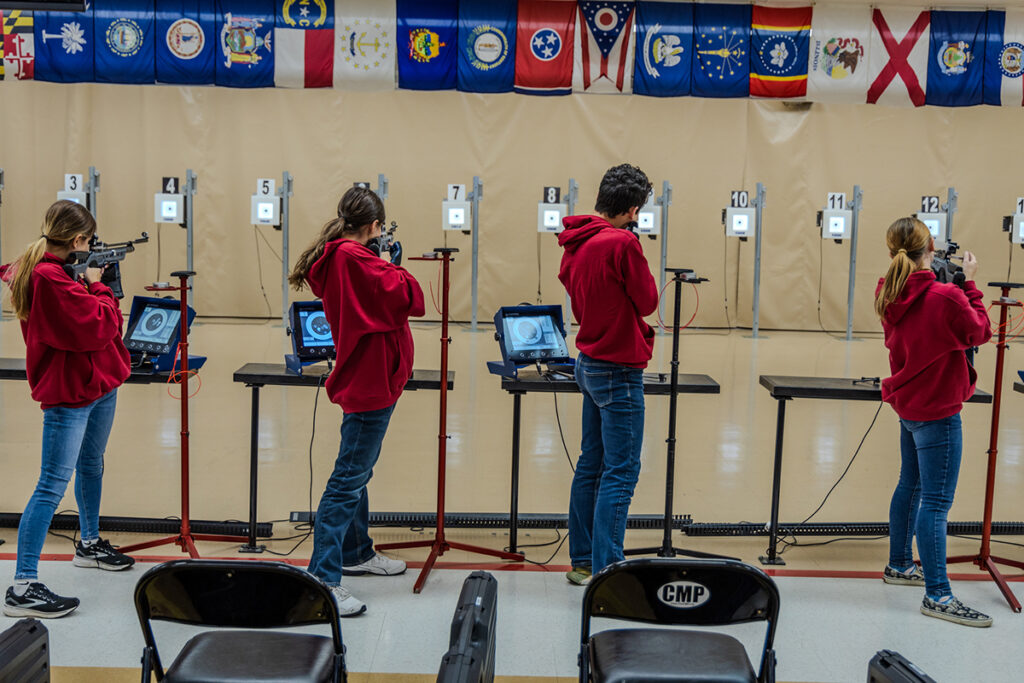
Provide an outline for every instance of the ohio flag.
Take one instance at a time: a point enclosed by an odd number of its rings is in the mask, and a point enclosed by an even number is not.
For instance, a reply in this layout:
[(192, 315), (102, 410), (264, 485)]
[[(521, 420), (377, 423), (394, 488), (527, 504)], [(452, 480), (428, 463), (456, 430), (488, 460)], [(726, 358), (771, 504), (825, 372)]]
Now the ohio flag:
[(278, 0), (274, 34), (276, 54), (274, 58), (274, 82), (277, 87), (304, 88), (332, 87), (333, 83), (334, 41), (334, 2), (327, 0)]
[(515, 92), (538, 95), (561, 95), (570, 94), (573, 83), (573, 49), (575, 30), (576, 2), (540, 0), (519, 0), (516, 45)]
[(750, 95), (756, 97), (787, 98), (799, 98), (806, 95), (809, 42), (813, 7), (781, 8), (754, 6), (752, 10)]
[(988, 38), (984, 58), (984, 103), (990, 105), (1019, 107), (1024, 106), (1024, 10), (993, 11), (988, 12), (987, 23)]
[(574, 42), (574, 66), (573, 89), (580, 92), (603, 93), (616, 93), (631, 92), (632, 86), (634, 41), (633, 40), (634, 2), (580, 1), (578, 5), (578, 29)]
[(926, 101), (925, 89), (927, 80), (930, 31), (930, 12), (926, 10), (901, 8), (873, 9), (870, 48), (870, 83), (867, 96), (867, 103), (897, 106), (923, 106)]

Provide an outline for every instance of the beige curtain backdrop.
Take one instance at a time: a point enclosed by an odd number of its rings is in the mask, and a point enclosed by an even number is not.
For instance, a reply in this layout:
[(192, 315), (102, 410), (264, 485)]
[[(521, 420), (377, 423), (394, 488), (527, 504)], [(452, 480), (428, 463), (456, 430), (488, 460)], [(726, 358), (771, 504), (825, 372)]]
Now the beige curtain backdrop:
[[(829, 329), (845, 328), (849, 243), (821, 242), (814, 220), (829, 191), (849, 192), (859, 183), (865, 193), (857, 267), (855, 330), (879, 330), (871, 308), (874, 285), (888, 264), (883, 235), (892, 219), (918, 210), (921, 194), (941, 195), (953, 184), (961, 196), (953, 238), (980, 257), (979, 281), (1006, 279), (1009, 245), (1000, 223), (1024, 191), (1018, 168), (1024, 145), (1018, 129), (1024, 116), (1020, 109), (983, 107), (905, 110), (863, 105), (788, 105), (770, 101), (610, 96), (540, 97), (433, 92), (348, 93), (344, 92), (5, 82), (0, 87), (0, 166), (7, 172), (2, 210), (2, 256), (11, 261), (39, 231), (40, 219), (69, 172), (85, 173), (91, 164), (102, 173), (98, 210), (101, 237), (118, 242), (146, 230), (154, 237), (123, 265), (125, 289), (130, 296), (185, 265), (185, 234), (178, 226), (153, 224), (153, 198), (163, 176), (184, 176), (187, 167), (198, 173), (195, 219), (196, 309), (202, 316), (280, 316), (281, 264), (263, 241), (257, 258), (255, 229), (249, 222), (249, 199), (260, 176), (279, 179), (285, 169), (295, 176), (291, 219), (293, 260), (331, 216), (341, 193), (355, 181), (390, 177), (389, 220), (396, 220), (407, 257), (446, 243), (462, 250), (453, 267), (452, 307), (455, 319), (470, 319), (470, 237), (441, 231), (441, 203), (448, 183), (471, 184), (473, 175), (481, 176), (479, 319), (488, 322), (497, 306), (538, 301), (559, 304), (565, 297), (556, 277), (560, 252), (554, 236), (536, 233), (536, 208), (544, 185), (565, 186), (571, 176), (580, 182), (579, 212), (591, 210), (600, 177), (609, 166), (628, 160), (645, 170), (659, 191), (663, 179), (675, 187), (668, 234), (668, 265), (694, 268), (711, 282), (700, 287), (699, 326), (726, 326), (725, 294), (732, 325), (750, 326), (754, 244), (725, 239), (720, 217), (731, 190), (767, 185), (760, 320), (762, 328), (817, 329), (818, 276), (823, 265), (822, 320)], [(407, 263), (427, 291), (438, 273), (433, 264)], [(652, 270), (658, 268), (659, 241), (643, 239)], [(262, 234), (280, 253), (280, 232), (261, 226)], [(695, 301), (687, 291), (683, 312), (688, 318)]]

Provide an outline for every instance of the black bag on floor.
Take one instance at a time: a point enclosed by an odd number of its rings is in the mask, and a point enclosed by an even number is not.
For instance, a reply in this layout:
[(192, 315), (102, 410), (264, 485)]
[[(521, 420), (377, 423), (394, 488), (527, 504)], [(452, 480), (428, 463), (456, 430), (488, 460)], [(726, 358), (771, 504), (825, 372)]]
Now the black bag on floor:
[(890, 650), (881, 650), (874, 656), (869, 664), (867, 683), (936, 683), (936, 681), (918, 668), (912, 663), (898, 653)]
[(48, 630), (37, 620), (26, 618), (18, 621), (10, 628), (0, 634), (0, 681), (15, 683), (48, 683), (50, 679), (50, 672)]
[(464, 582), (452, 623), (449, 650), (443, 657), (437, 681), (441, 683), (490, 683), (494, 680), (495, 660), (495, 641), (497, 582), (493, 575), (482, 571), (475, 571)]

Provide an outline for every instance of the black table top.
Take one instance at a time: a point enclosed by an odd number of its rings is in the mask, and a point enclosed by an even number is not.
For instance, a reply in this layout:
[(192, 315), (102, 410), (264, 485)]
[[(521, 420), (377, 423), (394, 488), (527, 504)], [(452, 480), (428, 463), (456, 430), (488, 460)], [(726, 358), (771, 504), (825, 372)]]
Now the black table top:
[[(761, 375), (759, 379), (761, 385), (768, 389), (773, 398), (804, 398), (850, 400), (881, 401), (881, 386), (871, 383), (857, 383), (851, 378), (837, 378)], [(984, 391), (977, 390), (968, 402), (977, 403), (992, 403), (992, 396)]]
[[(26, 363), (25, 358), (0, 358), (0, 380), (27, 380)], [(126, 380), (125, 384), (144, 384), (167, 383), (170, 373), (139, 373), (133, 372)]]
[[(310, 366), (304, 369), (304, 375), (298, 375), (288, 372), (284, 364), (260, 363), (248, 363), (234, 372), (233, 381), (258, 386), (304, 386), (315, 387), (323, 381), (323, 376), (329, 373), (325, 365)], [(440, 370), (420, 370), (414, 369), (411, 377), (404, 390), (440, 390)], [(454, 389), (455, 371), (448, 371), (448, 390)]]
[[(519, 371), (517, 378), (502, 377), (501, 388), (511, 394), (537, 393), (579, 393), (580, 389), (574, 379), (568, 377), (560, 378), (543, 376), (530, 368)], [(698, 374), (680, 374), (678, 378), (678, 393), (697, 394), (720, 394), (720, 385), (708, 375)], [(668, 373), (644, 373), (643, 380), (644, 393), (648, 395), (668, 395), (670, 391), (670, 379)]]

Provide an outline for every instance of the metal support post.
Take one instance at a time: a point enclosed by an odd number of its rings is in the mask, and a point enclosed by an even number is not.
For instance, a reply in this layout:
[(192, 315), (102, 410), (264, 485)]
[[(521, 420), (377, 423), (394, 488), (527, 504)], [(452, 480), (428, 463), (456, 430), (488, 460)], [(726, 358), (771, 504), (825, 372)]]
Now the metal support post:
[(477, 331), (478, 315), (478, 267), (479, 245), (479, 208), (483, 190), (483, 185), (479, 176), (473, 176), (473, 190), (469, 197), (471, 202), (472, 220), (472, 259), (471, 282), (471, 304), (472, 308), (471, 321), (471, 331)]
[(848, 308), (846, 334), (846, 341), (853, 340), (854, 295), (855, 291), (856, 265), (858, 243), (859, 213), (862, 208), (863, 194), (860, 186), (856, 185), (853, 189), (852, 201), (850, 208), (852, 212), (851, 227), (851, 243), (849, 269), (848, 302)]
[(387, 177), (383, 174), (378, 174), (378, 186), (375, 192), (381, 200), (388, 200), (388, 192), (389, 182)]
[[(672, 203), (672, 186), (667, 180), (663, 182), (662, 191), (662, 195), (656, 199), (656, 204), (660, 205), (662, 209), (661, 214), (661, 244), (659, 278), (659, 292), (664, 292), (667, 282), (667, 252), (668, 210)], [(663, 298), (659, 303), (660, 310), (659, 313), (661, 319), (665, 320), (665, 304)]]
[[(184, 188), (185, 220), (187, 256), (187, 268), (188, 272), (194, 272), (194, 197), (196, 193), (197, 177), (191, 169), (187, 169)], [(189, 275), (188, 305), (194, 307), (194, 288), (193, 276)]]
[(288, 328), (289, 288), (288, 278), (290, 273), (289, 246), (290, 212), (290, 198), (293, 194), (293, 177), (288, 171), (284, 171), (282, 177), (282, 184), (278, 191), (281, 201), (281, 214), (280, 219), (282, 235), (282, 321), (283, 327)]
[(952, 241), (954, 215), (958, 209), (958, 194), (954, 187), (949, 187), (947, 194), (947, 202), (942, 207), (947, 216), (946, 223), (946, 243)]
[(765, 205), (765, 197), (766, 193), (764, 185), (760, 181), (757, 185), (756, 196), (754, 202), (755, 210), (755, 253), (753, 295), (753, 311), (752, 334), (753, 338), (758, 338), (759, 333), (760, 278), (763, 235), (763, 212)]
[[(578, 198), (578, 185), (574, 178), (570, 178), (568, 182), (568, 188), (566, 200), (567, 206), (567, 212), (569, 216), (575, 215), (575, 208)], [(567, 334), (571, 333), (573, 317), (571, 303), (571, 299), (567, 290), (565, 298), (564, 323)]]
[(89, 166), (88, 177), (86, 187), (87, 203), (87, 207), (94, 219), (98, 219), (97, 196), (100, 189), (100, 174), (95, 167)]

